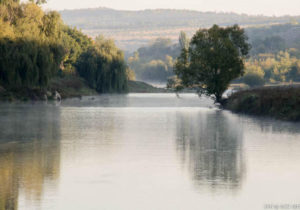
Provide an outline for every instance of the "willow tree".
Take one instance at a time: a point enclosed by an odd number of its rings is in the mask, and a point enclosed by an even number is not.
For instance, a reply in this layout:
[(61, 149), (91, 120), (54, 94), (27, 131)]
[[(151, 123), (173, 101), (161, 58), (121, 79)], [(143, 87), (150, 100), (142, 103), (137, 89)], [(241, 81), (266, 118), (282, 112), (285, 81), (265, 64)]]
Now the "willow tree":
[(188, 49), (184, 47), (175, 65), (175, 74), (182, 80), (182, 84), (186, 87), (197, 87), (199, 91), (199, 94), (214, 95), (216, 102), (221, 102), (223, 93), (228, 87), (232, 80), (241, 76), (244, 72), (244, 59), (249, 55), (250, 46), (247, 42), (248, 39), (244, 30), (237, 25), (225, 28), (215, 25), (209, 29), (199, 29), (192, 38)]
[(58, 71), (65, 54), (65, 51), (60, 43), (60, 27), (62, 22), (58, 13), (54, 12), (44, 13), (40, 7), (34, 3), (30, 3), (20, 4), (19, 1), (10, 0), (0, 1), (0, 85), (7, 89), (38, 88), (47, 88), (48, 82)]
[(76, 66), (79, 75), (85, 79), (90, 87), (97, 90), (100, 93), (123, 92), (127, 92), (127, 75), (126, 71), (127, 67), (124, 60), (124, 56), (122, 51), (117, 48), (112, 40), (107, 40), (100, 36), (95, 39), (95, 46), (90, 46), (84, 53), (82, 53), (78, 59)]

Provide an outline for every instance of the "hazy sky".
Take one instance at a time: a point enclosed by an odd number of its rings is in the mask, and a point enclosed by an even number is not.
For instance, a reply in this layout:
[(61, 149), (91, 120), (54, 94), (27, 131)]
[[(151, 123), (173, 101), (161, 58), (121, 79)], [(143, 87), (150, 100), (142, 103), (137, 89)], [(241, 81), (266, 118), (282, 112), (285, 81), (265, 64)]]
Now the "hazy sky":
[(300, 0), (48, 0), (48, 4), (44, 7), (59, 10), (66, 9), (83, 8), (106, 7), (117, 9), (128, 10), (152, 9), (159, 8), (186, 9), (191, 9), (201, 11), (215, 11), (234, 12), (252, 14), (279, 15), (283, 15), (287, 14), (292, 15), (300, 15)]

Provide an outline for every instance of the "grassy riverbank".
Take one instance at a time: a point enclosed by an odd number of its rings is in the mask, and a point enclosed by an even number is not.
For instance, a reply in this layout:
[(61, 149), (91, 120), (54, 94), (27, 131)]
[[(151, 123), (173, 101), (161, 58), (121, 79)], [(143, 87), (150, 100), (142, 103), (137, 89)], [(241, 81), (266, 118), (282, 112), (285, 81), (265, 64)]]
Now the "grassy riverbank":
[(293, 121), (300, 121), (300, 86), (279, 86), (275, 87), (264, 87), (241, 91), (234, 94), (228, 99), (224, 107), (234, 112), (262, 116), (268, 116), (273, 117), (277, 119)]

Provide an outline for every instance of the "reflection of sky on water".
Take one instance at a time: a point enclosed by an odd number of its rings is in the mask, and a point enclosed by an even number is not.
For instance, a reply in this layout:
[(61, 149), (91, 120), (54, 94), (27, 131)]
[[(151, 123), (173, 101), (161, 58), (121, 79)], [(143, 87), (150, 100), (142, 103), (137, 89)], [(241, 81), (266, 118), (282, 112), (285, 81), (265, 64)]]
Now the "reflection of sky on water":
[(147, 210), (158, 209), (169, 210), (190, 209), (215, 209), (248, 210), (261, 209), (265, 203), (288, 203), (297, 200), (299, 194), (300, 154), (300, 137), (299, 124), (290, 123), (232, 114), (230, 112), (214, 109), (211, 101), (191, 94), (183, 95), (179, 99), (173, 94), (131, 94), (126, 96), (108, 95), (78, 99), (69, 99), (59, 104), (52, 103), (16, 104), (0, 104), (0, 209), (74, 209), (140, 209)]

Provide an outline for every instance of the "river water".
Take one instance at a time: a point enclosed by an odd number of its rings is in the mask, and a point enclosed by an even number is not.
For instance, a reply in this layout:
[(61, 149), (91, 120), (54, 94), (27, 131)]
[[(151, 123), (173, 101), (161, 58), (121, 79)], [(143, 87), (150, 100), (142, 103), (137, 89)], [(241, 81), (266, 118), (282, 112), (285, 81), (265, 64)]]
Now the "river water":
[(66, 100), (59, 103), (0, 104), (0, 209), (39, 210), (165, 210), (248, 210), (273, 209), (300, 209), (300, 124), (234, 114), (215, 108), (211, 100), (191, 94), (182, 94), (179, 99), (175, 94), (131, 94), (127, 95), (107, 95)]

